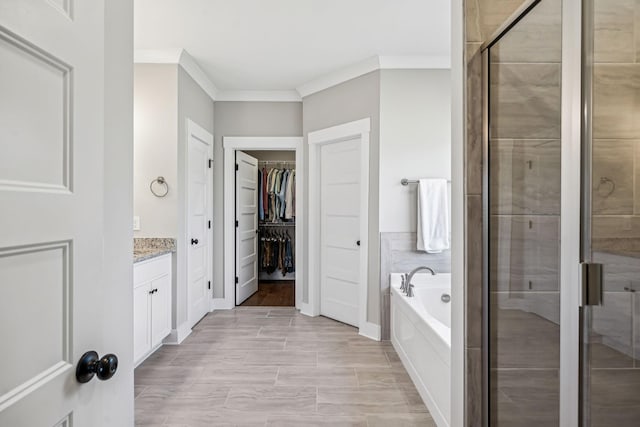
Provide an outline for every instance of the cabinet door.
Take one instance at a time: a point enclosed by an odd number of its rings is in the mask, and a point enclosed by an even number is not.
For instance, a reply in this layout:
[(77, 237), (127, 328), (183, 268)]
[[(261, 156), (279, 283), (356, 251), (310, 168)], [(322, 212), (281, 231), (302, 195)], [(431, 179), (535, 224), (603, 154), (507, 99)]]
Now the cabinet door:
[(160, 344), (165, 337), (171, 332), (171, 275), (167, 274), (151, 281), (151, 288), (153, 292), (151, 300), (151, 346), (155, 347)]
[(151, 332), (150, 327), (151, 305), (150, 284), (146, 283), (134, 288), (134, 297), (133, 295), (134, 306), (134, 363), (140, 360), (151, 350)]

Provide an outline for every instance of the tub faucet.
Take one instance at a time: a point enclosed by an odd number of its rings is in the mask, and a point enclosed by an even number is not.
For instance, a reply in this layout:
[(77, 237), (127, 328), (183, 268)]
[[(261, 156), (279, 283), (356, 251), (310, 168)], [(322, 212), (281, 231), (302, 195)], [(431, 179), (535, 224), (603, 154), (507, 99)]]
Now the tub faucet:
[(409, 275), (406, 273), (404, 273), (401, 277), (401, 283), (400, 290), (404, 293), (408, 292), (407, 291), (408, 280), (407, 282), (407, 280)]
[(411, 271), (406, 277), (405, 285), (406, 293), (407, 297), (412, 297), (413, 295), (413, 289), (412, 289), (414, 285), (411, 282), (411, 281), (413, 277), (417, 272), (425, 270), (426, 271), (430, 271), (432, 275), (436, 275), (435, 271), (429, 267), (424, 266), (420, 266)]

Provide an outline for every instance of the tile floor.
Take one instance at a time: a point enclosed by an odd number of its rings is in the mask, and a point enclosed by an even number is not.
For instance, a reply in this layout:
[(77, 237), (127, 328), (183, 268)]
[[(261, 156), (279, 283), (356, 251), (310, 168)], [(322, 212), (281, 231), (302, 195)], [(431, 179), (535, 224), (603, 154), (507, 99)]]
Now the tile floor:
[(434, 423), (393, 348), (389, 342), (375, 342), (358, 335), (356, 329), (323, 317), (311, 318), (299, 314), (292, 308), (240, 307), (234, 310), (216, 312), (205, 317), (180, 346), (164, 346), (135, 370), (136, 425), (185, 427), (214, 426), (338, 426), (387, 427), (410, 426), (435, 427)]

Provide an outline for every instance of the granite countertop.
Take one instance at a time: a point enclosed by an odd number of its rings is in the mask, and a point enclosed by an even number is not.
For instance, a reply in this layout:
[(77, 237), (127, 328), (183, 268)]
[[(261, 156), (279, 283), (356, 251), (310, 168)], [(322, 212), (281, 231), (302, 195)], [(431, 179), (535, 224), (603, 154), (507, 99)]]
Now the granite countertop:
[(176, 251), (176, 240), (172, 238), (134, 238), (133, 262), (136, 263), (150, 259)]

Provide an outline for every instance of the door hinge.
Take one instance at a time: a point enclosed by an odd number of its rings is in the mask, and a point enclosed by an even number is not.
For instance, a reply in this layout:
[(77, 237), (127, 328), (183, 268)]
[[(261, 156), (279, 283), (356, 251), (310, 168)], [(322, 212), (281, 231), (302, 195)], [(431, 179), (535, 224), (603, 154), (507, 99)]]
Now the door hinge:
[(208, 281), (208, 288), (210, 291), (211, 287), (211, 281)]
[(238, 171), (239, 170), (239, 166), (237, 163), (235, 166), (235, 170)]
[(603, 287), (603, 265), (596, 263), (581, 263), (581, 277), (582, 291), (581, 306), (588, 306), (601, 305), (602, 303)]
[(213, 163), (213, 159), (209, 159), (208, 162), (208, 166), (211, 170)]
[(235, 279), (235, 283), (238, 284), (239, 283), (239, 279), (236, 275)]
[(208, 222), (208, 229), (211, 229), (212, 227), (212, 222), (210, 219)]
[(237, 228), (239, 226), (239, 222), (237, 219), (235, 222), (235, 227)]

